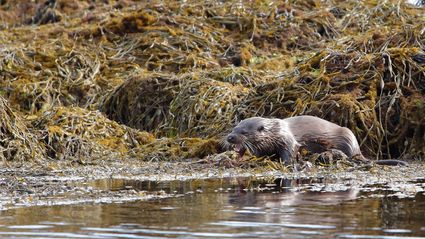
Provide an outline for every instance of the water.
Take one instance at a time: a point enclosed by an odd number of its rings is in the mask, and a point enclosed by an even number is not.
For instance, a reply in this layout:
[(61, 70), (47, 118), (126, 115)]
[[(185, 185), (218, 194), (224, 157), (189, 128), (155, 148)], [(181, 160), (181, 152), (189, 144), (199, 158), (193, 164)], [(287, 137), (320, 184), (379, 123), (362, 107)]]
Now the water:
[[(324, 180), (294, 180), (256, 181), (241, 178), (235, 179), (180, 181), (157, 183), (120, 180), (101, 180), (89, 182), (89, 186), (108, 190), (132, 189), (172, 193), (176, 196), (167, 199), (109, 204), (83, 204), (77, 205), (28, 207), (0, 212), (0, 237), (5, 238), (232, 238), (388, 238), (410, 238), (425, 237), (425, 195), (421, 191), (411, 198), (386, 197), (393, 192), (386, 189), (385, 185), (369, 185), (368, 188), (353, 189), (346, 183), (333, 184)], [(411, 183), (424, 186), (422, 181)]]

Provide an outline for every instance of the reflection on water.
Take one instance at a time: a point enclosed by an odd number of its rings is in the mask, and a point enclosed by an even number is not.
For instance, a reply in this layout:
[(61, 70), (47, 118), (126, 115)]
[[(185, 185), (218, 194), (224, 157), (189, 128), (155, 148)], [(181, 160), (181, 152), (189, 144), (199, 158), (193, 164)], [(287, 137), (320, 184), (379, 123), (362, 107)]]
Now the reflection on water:
[(14, 238), (174, 238), (225, 238), (229, 237), (252, 238), (381, 238), (417, 237), (425, 236), (425, 195), (419, 192), (414, 198), (399, 199), (394, 197), (385, 197), (386, 191), (381, 191), (382, 197), (369, 197), (370, 192), (350, 189), (349, 185), (338, 185), (336, 190), (329, 190), (328, 183), (320, 180), (275, 180), (274, 182), (252, 181), (245, 179), (222, 179), (218, 180), (204, 180), (165, 182), (161, 183), (118, 180), (101, 180), (90, 182), (90, 186), (108, 190), (118, 190), (135, 188), (150, 191), (164, 190), (168, 193), (175, 193), (177, 197), (161, 200), (115, 204), (91, 204), (64, 206), (31, 207), (0, 212), (0, 236)]

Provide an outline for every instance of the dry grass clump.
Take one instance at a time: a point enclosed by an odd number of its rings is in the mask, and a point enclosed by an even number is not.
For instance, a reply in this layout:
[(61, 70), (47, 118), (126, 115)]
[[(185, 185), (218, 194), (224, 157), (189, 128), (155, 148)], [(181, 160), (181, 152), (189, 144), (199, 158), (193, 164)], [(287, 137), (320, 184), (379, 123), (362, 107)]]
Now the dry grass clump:
[(114, 155), (118, 157), (123, 155), (131, 149), (141, 145), (153, 142), (154, 138), (151, 134), (133, 129), (119, 124), (106, 118), (99, 111), (90, 111), (75, 107), (58, 107), (46, 112), (43, 115), (32, 122), (34, 128), (38, 130), (39, 136), (46, 147), (48, 156), (56, 159), (79, 160), (87, 161), (104, 157), (110, 157)]

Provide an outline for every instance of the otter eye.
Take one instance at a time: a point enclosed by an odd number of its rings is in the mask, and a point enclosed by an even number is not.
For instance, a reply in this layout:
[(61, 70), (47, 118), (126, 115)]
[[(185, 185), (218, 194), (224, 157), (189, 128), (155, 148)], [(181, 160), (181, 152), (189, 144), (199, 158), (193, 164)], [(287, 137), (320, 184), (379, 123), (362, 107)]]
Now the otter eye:
[(263, 131), (265, 129), (263, 125), (260, 126), (256, 129), (259, 131)]
[(245, 135), (249, 133), (246, 131), (243, 131), (239, 132), (243, 135)]

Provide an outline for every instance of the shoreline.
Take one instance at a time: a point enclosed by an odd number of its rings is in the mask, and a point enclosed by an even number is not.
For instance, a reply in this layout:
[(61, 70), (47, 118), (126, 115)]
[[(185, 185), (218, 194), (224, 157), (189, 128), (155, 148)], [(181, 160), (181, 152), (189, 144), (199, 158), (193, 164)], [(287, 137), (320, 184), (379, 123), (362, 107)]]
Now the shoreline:
[(127, 188), (122, 185), (115, 185), (115, 189), (105, 184), (105, 182), (124, 182), (128, 181), (147, 182), (190, 181), (231, 178), (238, 179), (242, 178), (259, 179), (274, 179), (278, 178), (291, 179), (327, 179), (332, 182), (327, 190), (336, 191), (343, 190), (347, 188), (361, 188), (367, 185), (380, 185), (386, 189), (390, 188), (399, 197), (410, 197), (418, 193), (425, 192), (425, 163), (418, 161), (409, 163), (409, 166), (374, 166), (367, 170), (350, 170), (350, 168), (325, 167), (315, 166), (308, 172), (285, 172), (261, 166), (253, 168), (229, 168), (189, 162), (142, 162), (134, 160), (123, 160), (119, 162), (110, 160), (109, 165), (104, 164), (77, 166), (72, 167), (64, 166), (62, 162), (55, 162), (64, 169), (54, 170), (39, 166), (14, 167), (2, 165), (0, 181), (2, 186), (0, 190), (1, 199), (0, 210), (8, 210), (21, 207), (63, 205), (87, 203), (115, 203), (128, 201), (162, 199), (181, 195), (160, 191), (143, 190), (131, 187)]

